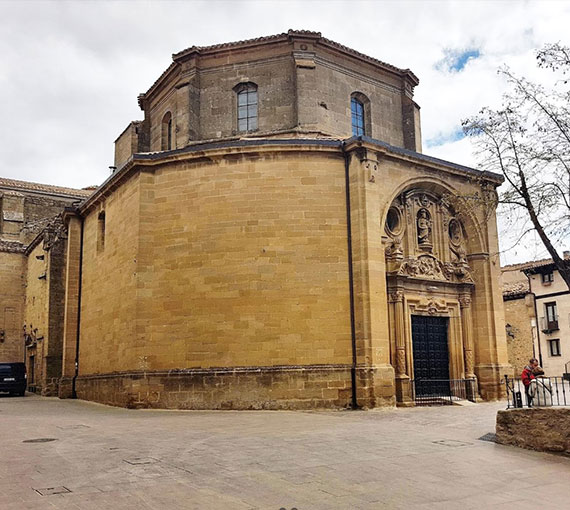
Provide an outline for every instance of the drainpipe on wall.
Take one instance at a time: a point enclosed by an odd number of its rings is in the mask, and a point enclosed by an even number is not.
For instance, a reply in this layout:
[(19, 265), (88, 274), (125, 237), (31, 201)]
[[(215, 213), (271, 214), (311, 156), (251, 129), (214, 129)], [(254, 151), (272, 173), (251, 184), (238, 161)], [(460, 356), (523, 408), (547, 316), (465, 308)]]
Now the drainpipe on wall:
[(346, 203), (347, 225), (348, 261), (349, 285), (350, 315), (351, 337), (352, 356), (351, 377), (351, 405), (352, 409), (358, 409), (356, 382), (356, 367), (357, 363), (356, 346), (355, 314), (354, 295), (354, 280), (353, 271), (352, 248), (351, 210), (350, 193), (349, 168), (349, 156), (345, 148), (345, 142), (342, 142), (341, 147), (343, 153), (345, 164), (345, 181)]
[(78, 376), (79, 368), (79, 355), (80, 333), (81, 311), (82, 287), (82, 276), (83, 254), (84, 232), (84, 218), (80, 217), (81, 224), (80, 231), (80, 244), (78, 284), (78, 299), (77, 304), (78, 308), (77, 315), (76, 343), (75, 362), (75, 369), (72, 381), (72, 398), (77, 399), (76, 386), (76, 380)]
[[(533, 297), (534, 308), (536, 328), (537, 344), (538, 348), (539, 364), (543, 368), (542, 354), (541, 350), (540, 335), (540, 329), (538, 313), (537, 314), (536, 296), (534, 292), (532, 292), (532, 287), (531, 282), (530, 275), (526, 274), (529, 285), (529, 289), (530, 293)], [(534, 351), (533, 354), (534, 357)]]

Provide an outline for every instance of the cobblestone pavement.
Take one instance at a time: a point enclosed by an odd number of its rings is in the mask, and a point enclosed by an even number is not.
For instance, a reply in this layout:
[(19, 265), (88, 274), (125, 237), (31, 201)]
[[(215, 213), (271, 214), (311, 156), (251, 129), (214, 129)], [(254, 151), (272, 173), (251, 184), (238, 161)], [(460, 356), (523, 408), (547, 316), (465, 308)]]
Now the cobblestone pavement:
[(504, 403), (485, 403), (467, 406), (363, 411), (288, 412), (282, 411), (160, 411), (119, 409), (86, 402), (29, 396), (22, 398), (0, 396), (0, 510), (47, 509), (225, 509), (309, 510), (328, 509), (519, 509), (536, 500), (541, 510), (570, 508), (570, 458), (503, 446), (478, 439), (494, 430), (496, 410), (504, 408)]

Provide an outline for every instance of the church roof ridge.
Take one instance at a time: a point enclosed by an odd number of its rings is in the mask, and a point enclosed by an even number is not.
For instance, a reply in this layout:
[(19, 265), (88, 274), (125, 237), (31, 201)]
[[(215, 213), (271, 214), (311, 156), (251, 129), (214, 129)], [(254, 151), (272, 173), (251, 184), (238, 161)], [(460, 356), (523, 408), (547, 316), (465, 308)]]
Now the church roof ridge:
[(80, 198), (87, 198), (93, 191), (93, 189), (80, 189), (44, 184), (7, 178), (0, 177), (0, 189), (14, 189), (32, 191), (36, 191), (44, 193), (48, 193), (58, 195), (63, 195)]
[(290, 29), (286, 32), (253, 38), (202, 46), (194, 45), (180, 51), (172, 55), (173, 62), (168, 67), (153, 83), (146, 92), (139, 94), (139, 106), (146, 95), (150, 93), (176, 66), (179, 60), (190, 54), (242, 47), (257, 44), (281, 40), (285, 40), (291, 37), (309, 37), (337, 49), (396, 73), (408, 76), (415, 86), (419, 84), (419, 78), (408, 68), (401, 68), (375, 58), (360, 52), (349, 47), (322, 36), (321, 32), (315, 31)]

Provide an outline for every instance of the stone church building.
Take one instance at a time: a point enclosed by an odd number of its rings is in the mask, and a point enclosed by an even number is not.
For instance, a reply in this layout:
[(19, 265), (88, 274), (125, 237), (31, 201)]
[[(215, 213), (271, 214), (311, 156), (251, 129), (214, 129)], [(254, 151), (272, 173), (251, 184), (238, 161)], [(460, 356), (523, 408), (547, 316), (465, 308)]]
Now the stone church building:
[(62, 215), (67, 228), (61, 397), (73, 396), (119, 406), (197, 409), (267, 409), (402, 405), (413, 404), (414, 380), (476, 378), (482, 399), (501, 397), (501, 377), (511, 371), (507, 358), (495, 214), (492, 206), (501, 177), (421, 154), (420, 108), (412, 98), (419, 79), (409, 70), (397, 68), (322, 37), (320, 33), (293, 30), (283, 34), (239, 42), (189, 48), (173, 55), (173, 63), (138, 100), (145, 118), (131, 123), (115, 141), (116, 171), (80, 205)]
[(66, 234), (60, 215), (66, 207), (73, 207), (92, 193), (92, 189), (80, 190), (34, 183), (0, 177), (0, 362), (27, 362), (28, 389), (47, 395), (57, 395), (62, 368), (63, 310), (65, 283), (64, 279)]

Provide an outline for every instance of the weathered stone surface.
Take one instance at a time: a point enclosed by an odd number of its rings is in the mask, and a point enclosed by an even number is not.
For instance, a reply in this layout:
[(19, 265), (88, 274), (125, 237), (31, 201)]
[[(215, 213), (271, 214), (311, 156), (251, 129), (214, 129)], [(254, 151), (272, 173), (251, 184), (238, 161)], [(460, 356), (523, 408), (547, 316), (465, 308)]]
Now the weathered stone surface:
[(570, 408), (545, 408), (514, 409), (497, 412), (496, 433), (496, 441), (501, 444), (507, 444), (535, 450), (570, 453)]
[(79, 398), (96, 401), (106, 404), (131, 408), (212, 409), (300, 409), (323, 408), (348, 408), (351, 403), (350, 367), (340, 366), (284, 366), (280, 367), (240, 367), (230, 368), (174, 370), (166, 372), (113, 373), (97, 376), (80, 376), (77, 381), (77, 393)]

